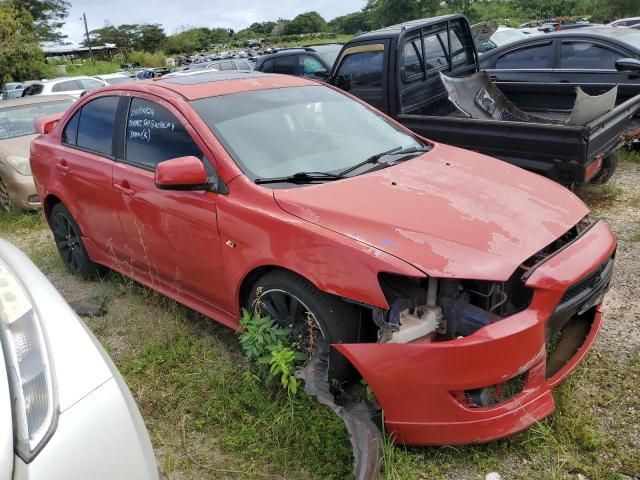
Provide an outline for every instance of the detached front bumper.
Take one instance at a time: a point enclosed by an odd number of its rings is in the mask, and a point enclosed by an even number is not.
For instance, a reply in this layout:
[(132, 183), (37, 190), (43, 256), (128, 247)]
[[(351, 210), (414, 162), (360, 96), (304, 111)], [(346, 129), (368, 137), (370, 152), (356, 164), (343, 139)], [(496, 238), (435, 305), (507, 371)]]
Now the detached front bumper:
[[(397, 443), (414, 445), (468, 444), (496, 440), (525, 429), (550, 414), (556, 408), (551, 392), (581, 361), (594, 341), (602, 320), (603, 309), (602, 296), (609, 284), (616, 241), (608, 226), (600, 221), (577, 240), (548, 259), (528, 276), (525, 284), (535, 291), (528, 309), (482, 328), (468, 337), (442, 342), (415, 342), (407, 344), (338, 344), (334, 345), (359, 371), (373, 390), (384, 411), (386, 427)], [(502, 384), (524, 374), (524, 385), (521, 391), (509, 399), (488, 407), (475, 407), (465, 403), (457, 392), (471, 391)], [(551, 351), (556, 333), (564, 327), (565, 337), (573, 336), (573, 343), (563, 344), (560, 363)]]

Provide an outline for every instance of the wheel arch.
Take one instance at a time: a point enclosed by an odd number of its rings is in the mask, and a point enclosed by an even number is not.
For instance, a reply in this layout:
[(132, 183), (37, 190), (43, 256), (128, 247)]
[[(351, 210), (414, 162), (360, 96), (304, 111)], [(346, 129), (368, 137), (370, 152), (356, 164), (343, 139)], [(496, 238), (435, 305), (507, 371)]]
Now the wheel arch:
[(236, 297), (238, 308), (241, 311), (249, 297), (251, 288), (258, 280), (260, 278), (270, 272), (278, 270), (291, 273), (305, 280), (311, 284), (316, 288), (320, 290), (315, 282), (295, 271), (280, 265), (272, 264), (267, 264), (258, 266), (247, 272), (240, 282)]
[(59, 203), (63, 203), (59, 197), (54, 194), (48, 194), (45, 198), (43, 202), (43, 209), (47, 222), (49, 222), (51, 212), (54, 206)]

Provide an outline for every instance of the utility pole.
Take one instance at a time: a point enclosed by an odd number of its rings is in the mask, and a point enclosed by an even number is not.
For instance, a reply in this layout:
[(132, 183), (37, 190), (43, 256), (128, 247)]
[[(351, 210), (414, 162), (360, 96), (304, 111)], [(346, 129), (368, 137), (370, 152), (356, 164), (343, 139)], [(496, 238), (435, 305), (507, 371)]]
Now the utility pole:
[(87, 14), (83, 13), (83, 18), (85, 30), (86, 38), (87, 43), (89, 51), (91, 61), (93, 62), (94, 60), (90, 39), (89, 33), (87, 25), (86, 15)]

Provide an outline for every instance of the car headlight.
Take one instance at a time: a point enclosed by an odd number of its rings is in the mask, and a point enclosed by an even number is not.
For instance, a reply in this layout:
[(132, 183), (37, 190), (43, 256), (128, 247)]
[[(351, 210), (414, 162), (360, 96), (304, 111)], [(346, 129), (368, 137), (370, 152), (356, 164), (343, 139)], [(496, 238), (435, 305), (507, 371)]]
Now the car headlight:
[(30, 298), (20, 281), (4, 264), (0, 261), (0, 338), (6, 361), (12, 400), (15, 443), (16, 453), (26, 462), (30, 461), (44, 445), (54, 431), (57, 415), (55, 404), (55, 391), (53, 385), (53, 373), (44, 332)]
[(20, 174), (25, 176), (32, 175), (29, 159), (21, 156), (11, 155), (6, 157), (6, 163), (10, 166)]

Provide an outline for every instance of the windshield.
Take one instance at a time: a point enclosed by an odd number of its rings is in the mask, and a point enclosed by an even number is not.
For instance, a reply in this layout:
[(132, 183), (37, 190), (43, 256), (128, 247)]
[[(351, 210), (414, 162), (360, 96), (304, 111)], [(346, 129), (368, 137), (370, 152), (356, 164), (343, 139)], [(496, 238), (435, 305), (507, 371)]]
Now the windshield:
[(71, 99), (62, 101), (16, 106), (8, 108), (0, 108), (0, 139), (7, 139), (27, 135), (35, 134), (34, 123), (35, 119), (41, 116), (53, 114), (66, 111), (73, 103)]
[(333, 66), (340, 51), (340, 48), (335, 48), (337, 49), (323, 52), (318, 52), (319, 55), (323, 60), (330, 68)]
[(406, 148), (423, 146), (414, 137), (359, 103), (342, 94), (322, 85), (254, 91), (192, 101), (193, 107), (217, 136), (245, 174), (252, 179), (286, 176), (305, 171), (324, 172), (337, 172), (355, 165), (371, 156), (397, 147)]

